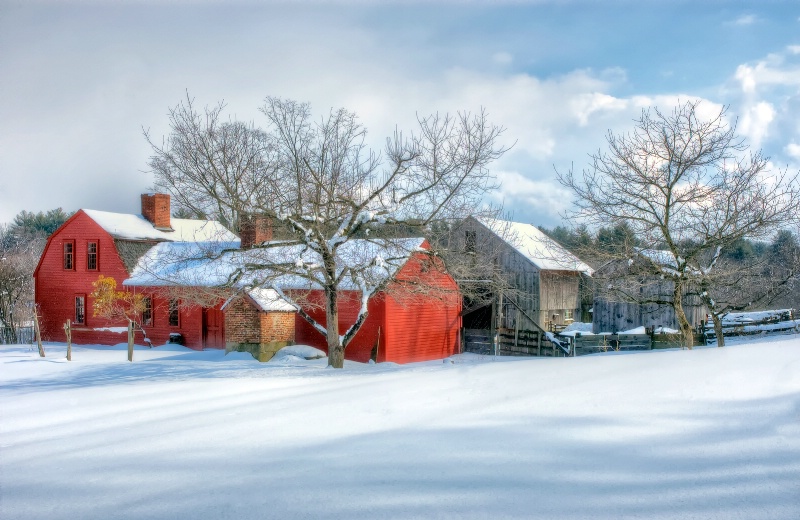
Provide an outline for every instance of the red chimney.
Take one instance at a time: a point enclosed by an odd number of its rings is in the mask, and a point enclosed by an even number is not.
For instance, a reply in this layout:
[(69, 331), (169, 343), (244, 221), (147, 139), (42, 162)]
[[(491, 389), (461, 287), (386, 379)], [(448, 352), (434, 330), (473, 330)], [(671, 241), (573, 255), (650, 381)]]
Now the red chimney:
[(141, 194), (141, 212), (143, 217), (154, 225), (154, 228), (165, 231), (172, 231), (170, 217), (170, 194), (165, 194), (156, 193), (154, 194)]
[(242, 214), (240, 217), (239, 230), (242, 249), (249, 249), (254, 246), (271, 240), (273, 232), (271, 219), (262, 215), (258, 215)]

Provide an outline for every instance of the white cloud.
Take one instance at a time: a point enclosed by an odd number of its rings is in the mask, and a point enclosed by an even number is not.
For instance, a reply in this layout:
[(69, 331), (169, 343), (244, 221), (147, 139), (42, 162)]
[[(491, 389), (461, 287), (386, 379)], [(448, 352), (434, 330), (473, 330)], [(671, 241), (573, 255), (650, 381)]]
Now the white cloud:
[(496, 63), (502, 65), (507, 65), (513, 63), (513, 57), (510, 53), (506, 52), (497, 52), (492, 56), (492, 60)]
[(790, 142), (792, 143), (787, 144), (784, 150), (785, 150), (786, 154), (793, 158), (793, 159), (800, 160), (800, 145), (794, 142)]
[(624, 110), (628, 105), (627, 101), (602, 93), (594, 92), (592, 93), (580, 94), (573, 99), (570, 107), (572, 112), (578, 120), (580, 126), (587, 126), (589, 122), (589, 118), (594, 112), (609, 111), (617, 111)]
[(745, 14), (747, 15), (742, 15), (728, 23), (731, 25), (742, 26), (747, 26), (752, 25), (761, 20), (753, 14)]
[[(502, 170), (496, 173), (501, 183), (501, 188), (495, 195), (495, 202), (504, 204), (504, 209), (512, 220), (539, 225), (543, 223), (541, 219), (537, 222), (530, 220), (531, 215), (545, 216), (551, 221), (557, 221), (571, 208), (572, 192), (559, 184), (553, 174), (546, 179), (533, 179), (528, 175), (516, 171)], [(525, 212), (519, 211), (522, 207), (527, 208)]]
[(749, 108), (742, 116), (741, 123), (739, 127), (740, 132), (747, 137), (754, 148), (760, 148), (762, 142), (768, 133), (769, 127), (775, 118), (776, 114), (775, 108), (769, 103), (765, 101), (761, 101), (749, 107)]
[(748, 138), (753, 148), (764, 148), (767, 153), (775, 156), (779, 163), (790, 159), (796, 149), (794, 143), (800, 141), (800, 83), (800, 45), (788, 45), (780, 52), (772, 53), (759, 60), (739, 65), (733, 77), (734, 83), (739, 87), (737, 96), (731, 101), (732, 111), (738, 114), (740, 118), (739, 131)]

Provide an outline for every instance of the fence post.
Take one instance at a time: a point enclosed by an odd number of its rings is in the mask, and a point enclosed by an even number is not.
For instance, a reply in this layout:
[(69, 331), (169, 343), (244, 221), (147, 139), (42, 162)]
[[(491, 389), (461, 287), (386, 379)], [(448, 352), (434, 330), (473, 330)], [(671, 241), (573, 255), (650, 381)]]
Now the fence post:
[(67, 346), (66, 359), (71, 362), (71, 323), (69, 319), (67, 319), (64, 325), (64, 327), (66, 338)]
[(39, 323), (38, 310), (34, 305), (34, 318), (35, 332), (38, 349), (40, 357), (45, 357), (45, 353), (41, 339), (40, 325)]
[(131, 362), (133, 361), (134, 331), (134, 326), (133, 321), (129, 320), (128, 331), (128, 361)]

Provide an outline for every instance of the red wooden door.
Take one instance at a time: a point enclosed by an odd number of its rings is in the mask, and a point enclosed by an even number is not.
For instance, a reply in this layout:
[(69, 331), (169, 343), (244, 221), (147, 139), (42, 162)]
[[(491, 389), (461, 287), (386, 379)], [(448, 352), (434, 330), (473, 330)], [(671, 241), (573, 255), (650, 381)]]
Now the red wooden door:
[(203, 309), (203, 336), (204, 348), (225, 348), (224, 333), (224, 320), (222, 311), (214, 309)]

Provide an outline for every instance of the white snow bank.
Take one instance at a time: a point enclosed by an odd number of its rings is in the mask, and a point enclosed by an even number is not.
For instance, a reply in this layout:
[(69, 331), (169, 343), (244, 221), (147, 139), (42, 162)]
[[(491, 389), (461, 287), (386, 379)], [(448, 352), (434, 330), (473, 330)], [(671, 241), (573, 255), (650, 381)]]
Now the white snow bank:
[(573, 322), (563, 329), (559, 334), (561, 336), (575, 337), (576, 334), (579, 333), (584, 336), (593, 335), (592, 330), (593, 326), (592, 323), (577, 322)]
[(196, 520), (282, 518), (364, 519), (383, 518), (460, 518), (721, 520), (738, 519), (786, 520), (800, 518), (800, 422), (800, 338), (783, 338), (734, 346), (564, 358), (499, 358), (462, 355), (429, 363), (360, 365), (360, 370), (334, 370), (319, 366), (290, 366), (229, 358), (221, 351), (136, 349), (134, 364), (126, 362), (124, 348), (74, 346), (72, 363), (64, 360), (64, 345), (47, 344), (48, 358), (41, 359), (29, 346), (0, 346), (0, 448), (2, 452), (0, 518), (56, 520), (126, 518), (191, 518)]
[(593, 329), (593, 325), (590, 321), (589, 323), (583, 322), (574, 322), (565, 327), (562, 332), (571, 332), (573, 331), (585, 333), (587, 332), (591, 333)]
[(657, 334), (677, 334), (681, 332), (677, 329), (673, 329), (668, 327), (665, 327), (661, 326), (663, 327), (658, 327), (654, 329), (654, 333)]
[(105, 331), (115, 333), (125, 333), (129, 330), (128, 329), (127, 327), (102, 327), (98, 328), (94, 328), (93, 330), (96, 331)]
[(628, 330), (619, 332), (619, 334), (646, 334), (646, 331), (644, 326), (639, 326)]
[(278, 360), (283, 357), (292, 356), (301, 359), (307, 360), (327, 358), (327, 354), (322, 350), (306, 345), (292, 345), (281, 348), (271, 360)]

